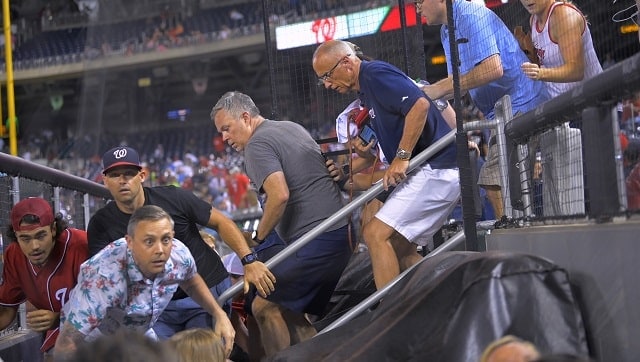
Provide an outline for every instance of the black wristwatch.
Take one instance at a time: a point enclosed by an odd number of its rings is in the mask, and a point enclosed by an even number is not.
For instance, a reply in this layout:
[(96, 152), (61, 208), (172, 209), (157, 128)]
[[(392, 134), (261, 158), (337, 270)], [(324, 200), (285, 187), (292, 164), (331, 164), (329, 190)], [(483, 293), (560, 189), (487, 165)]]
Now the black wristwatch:
[(347, 163), (343, 165), (342, 164), (341, 170), (344, 177), (348, 176), (350, 172), (350, 165), (351, 164)]
[(265, 241), (263, 240), (258, 239), (257, 234), (257, 230), (254, 230), (252, 233), (252, 240), (257, 243), (260, 244), (263, 242)]
[(250, 264), (256, 261), (258, 261), (258, 257), (256, 253), (254, 252), (252, 252), (248, 254), (241, 258), (241, 262), (243, 266), (246, 265)]

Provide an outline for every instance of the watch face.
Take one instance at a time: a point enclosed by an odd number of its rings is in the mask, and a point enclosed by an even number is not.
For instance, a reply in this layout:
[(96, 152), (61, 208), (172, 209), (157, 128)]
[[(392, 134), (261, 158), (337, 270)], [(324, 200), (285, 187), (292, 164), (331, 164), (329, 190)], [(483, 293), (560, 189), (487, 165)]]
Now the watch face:
[(396, 152), (396, 157), (402, 160), (407, 160), (410, 158), (411, 154), (411, 153), (403, 149), (398, 149), (397, 154)]

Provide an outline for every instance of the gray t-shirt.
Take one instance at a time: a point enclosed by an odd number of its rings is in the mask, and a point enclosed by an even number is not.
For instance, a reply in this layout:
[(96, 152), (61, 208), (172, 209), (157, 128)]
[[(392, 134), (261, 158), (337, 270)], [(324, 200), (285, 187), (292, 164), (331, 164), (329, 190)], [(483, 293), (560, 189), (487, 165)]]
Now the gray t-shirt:
[[(271, 174), (278, 171), (283, 171), (289, 190), (289, 199), (284, 214), (275, 229), (283, 241), (290, 242), (301, 236), (338, 211), (343, 205), (341, 193), (336, 183), (332, 180), (326, 167), (324, 158), (318, 145), (303, 126), (292, 122), (265, 120), (255, 131), (245, 148), (245, 164), (247, 173), (258, 190), (262, 191), (264, 180)], [(347, 223), (346, 218), (332, 226), (327, 231), (338, 229)]]

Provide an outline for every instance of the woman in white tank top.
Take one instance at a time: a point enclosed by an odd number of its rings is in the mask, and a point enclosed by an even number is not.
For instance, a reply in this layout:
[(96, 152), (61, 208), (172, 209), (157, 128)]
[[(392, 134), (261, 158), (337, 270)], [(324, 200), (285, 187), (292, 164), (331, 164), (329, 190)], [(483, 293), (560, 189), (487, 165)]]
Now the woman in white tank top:
[(568, 1), (540, 0), (520, 0), (524, 7), (531, 15), (531, 36), (540, 64), (525, 62), (521, 67), (524, 73), (531, 79), (544, 81), (552, 98), (569, 90), (582, 81), (602, 72), (602, 68), (595, 52), (589, 28), (585, 17), (579, 9)]

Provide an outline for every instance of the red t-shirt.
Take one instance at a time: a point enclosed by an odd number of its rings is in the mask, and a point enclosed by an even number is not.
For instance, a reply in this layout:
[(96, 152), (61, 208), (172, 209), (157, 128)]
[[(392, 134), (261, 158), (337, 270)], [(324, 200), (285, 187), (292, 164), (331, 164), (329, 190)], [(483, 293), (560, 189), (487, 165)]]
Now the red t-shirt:
[(637, 163), (629, 175), (626, 179), (628, 206), (627, 204), (629, 210), (640, 210), (640, 163)]
[(245, 174), (240, 172), (229, 176), (230, 182), (227, 183), (227, 190), (230, 198), (233, 203), (236, 207), (241, 207), (241, 203), (246, 194), (248, 190), (250, 185), (250, 181), (249, 177)]
[[(44, 309), (56, 312), (60, 312), (63, 306), (67, 301), (72, 288), (76, 285), (80, 266), (88, 257), (88, 248), (86, 231), (68, 228), (60, 234), (46, 264), (39, 270), (31, 264), (20, 248), (17, 242), (13, 242), (5, 249), (4, 256), (3, 277), (4, 281), (0, 288), (0, 305), (11, 307), (16, 307), (27, 300), (37, 309)], [(54, 346), (59, 330), (59, 324), (47, 331), (41, 350), (46, 351)]]

